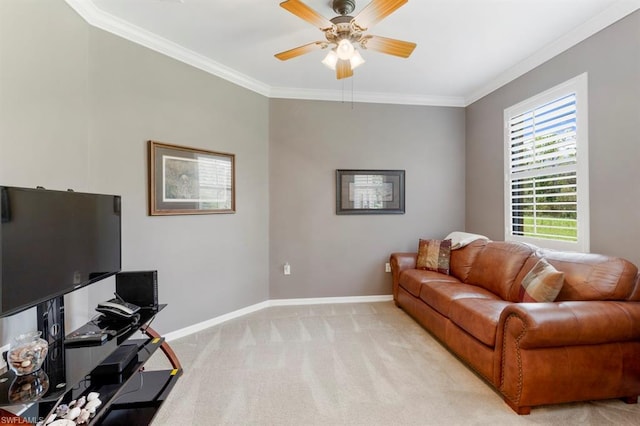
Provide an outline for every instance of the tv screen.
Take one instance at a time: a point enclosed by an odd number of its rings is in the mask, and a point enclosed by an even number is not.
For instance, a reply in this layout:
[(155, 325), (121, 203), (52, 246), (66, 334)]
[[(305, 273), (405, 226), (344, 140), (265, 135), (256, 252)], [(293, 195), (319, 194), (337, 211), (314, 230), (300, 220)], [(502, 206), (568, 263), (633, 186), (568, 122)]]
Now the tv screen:
[(10, 315), (117, 273), (121, 268), (121, 221), (119, 196), (0, 186), (1, 215), (0, 230), (0, 316)]

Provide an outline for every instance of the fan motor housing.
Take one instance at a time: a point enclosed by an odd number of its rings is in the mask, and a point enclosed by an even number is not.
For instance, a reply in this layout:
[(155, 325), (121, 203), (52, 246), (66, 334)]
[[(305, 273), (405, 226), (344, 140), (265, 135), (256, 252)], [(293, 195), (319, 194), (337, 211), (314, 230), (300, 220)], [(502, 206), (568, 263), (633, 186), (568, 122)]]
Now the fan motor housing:
[(362, 37), (362, 32), (357, 29), (352, 23), (353, 17), (345, 15), (335, 17), (330, 20), (336, 27), (326, 31), (325, 32), (325, 36), (330, 43), (339, 43), (343, 39), (347, 39), (352, 42), (358, 42)]
[(351, 13), (355, 8), (355, 0), (333, 0), (332, 7), (335, 12), (341, 15), (347, 15)]

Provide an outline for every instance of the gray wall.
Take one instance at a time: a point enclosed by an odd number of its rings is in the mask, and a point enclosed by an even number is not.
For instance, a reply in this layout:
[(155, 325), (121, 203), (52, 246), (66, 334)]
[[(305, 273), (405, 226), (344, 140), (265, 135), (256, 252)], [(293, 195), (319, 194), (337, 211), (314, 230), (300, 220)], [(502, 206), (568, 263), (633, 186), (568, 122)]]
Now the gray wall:
[[(153, 323), (162, 331), (176, 330), (268, 299), (268, 103), (267, 98), (100, 30), (92, 28), (90, 32), (90, 48), (89, 65), (91, 109), (90, 143), (91, 159), (90, 187), (99, 192), (108, 191), (123, 195), (123, 270), (158, 269), (160, 300), (170, 305)], [(151, 217), (147, 215), (147, 139), (217, 151), (234, 153), (236, 157), (236, 214)]]
[[(342, 296), (385, 295), (391, 292), (390, 274), (384, 274), (384, 265), (392, 251), (416, 251), (419, 237), (444, 237), (449, 231), (462, 229), (464, 222), (464, 108), (429, 107), (289, 100), (270, 100), (270, 295), (271, 299)], [(362, 215), (336, 216), (335, 211), (335, 169), (406, 169), (406, 215)], [(291, 276), (284, 276), (282, 266), (287, 261), (291, 266)]]
[[(139, 46), (89, 26), (61, 0), (1, 0), (0, 5), (0, 184), (31, 187), (39, 185), (52, 189), (73, 188), (86, 191), (121, 194), (123, 201), (123, 270), (158, 269), (161, 300), (170, 305), (153, 323), (159, 332), (173, 331), (268, 299), (268, 102), (266, 98)], [(226, 215), (147, 217), (147, 173), (146, 144), (149, 139), (236, 154), (237, 214)], [(72, 327), (91, 317), (96, 302), (113, 296), (114, 282), (112, 278), (73, 293), (66, 306), (73, 313)], [(2, 343), (10, 336), (33, 327), (34, 312), (30, 311), (2, 321)]]
[[(0, 184), (31, 187), (40, 186), (55, 189), (89, 190), (89, 147), (87, 143), (89, 118), (88, 77), (88, 26), (62, 2), (2, 0), (0, 4)], [(35, 327), (35, 310), (31, 310), (0, 321), (0, 345), (11, 337)], [(80, 291), (73, 294), (81, 311), (86, 312), (86, 292)], [(73, 304), (67, 303), (70, 315), (74, 310)]]
[(466, 158), (466, 227), (468, 231), (481, 233), (498, 240), (503, 239), (503, 110), (508, 107), (584, 72), (588, 72), (589, 118), (590, 239), (592, 252), (623, 256), (640, 266), (640, 227), (637, 222), (640, 215), (640, 166), (640, 139), (637, 134), (640, 121), (640, 11), (637, 11), (517, 79), (467, 107), (466, 122), (467, 141)]

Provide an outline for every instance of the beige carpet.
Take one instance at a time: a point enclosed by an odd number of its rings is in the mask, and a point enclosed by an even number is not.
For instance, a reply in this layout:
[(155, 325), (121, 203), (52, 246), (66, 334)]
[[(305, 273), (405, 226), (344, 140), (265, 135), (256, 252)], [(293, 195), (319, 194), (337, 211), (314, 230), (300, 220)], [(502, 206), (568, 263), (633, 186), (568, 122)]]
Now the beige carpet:
[[(392, 302), (376, 303), (320, 305), (269, 308), (175, 341), (170, 343), (184, 366), (184, 373), (154, 421), (154, 425), (485, 425), (547, 424), (564, 425), (640, 425), (640, 405), (628, 405), (616, 400), (570, 404), (534, 408), (529, 416), (517, 416), (486, 383), (466, 367)], [(166, 368), (161, 354), (156, 354), (147, 365), (152, 368)]]

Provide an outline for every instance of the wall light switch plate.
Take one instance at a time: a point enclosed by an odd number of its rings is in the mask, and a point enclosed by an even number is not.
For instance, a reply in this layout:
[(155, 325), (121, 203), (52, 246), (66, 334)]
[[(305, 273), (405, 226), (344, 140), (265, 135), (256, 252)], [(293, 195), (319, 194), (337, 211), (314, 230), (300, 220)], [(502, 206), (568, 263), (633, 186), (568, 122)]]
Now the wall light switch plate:
[(291, 270), (290, 265), (291, 264), (285, 263), (283, 269), (284, 276), (285, 275), (289, 275), (291, 274)]

